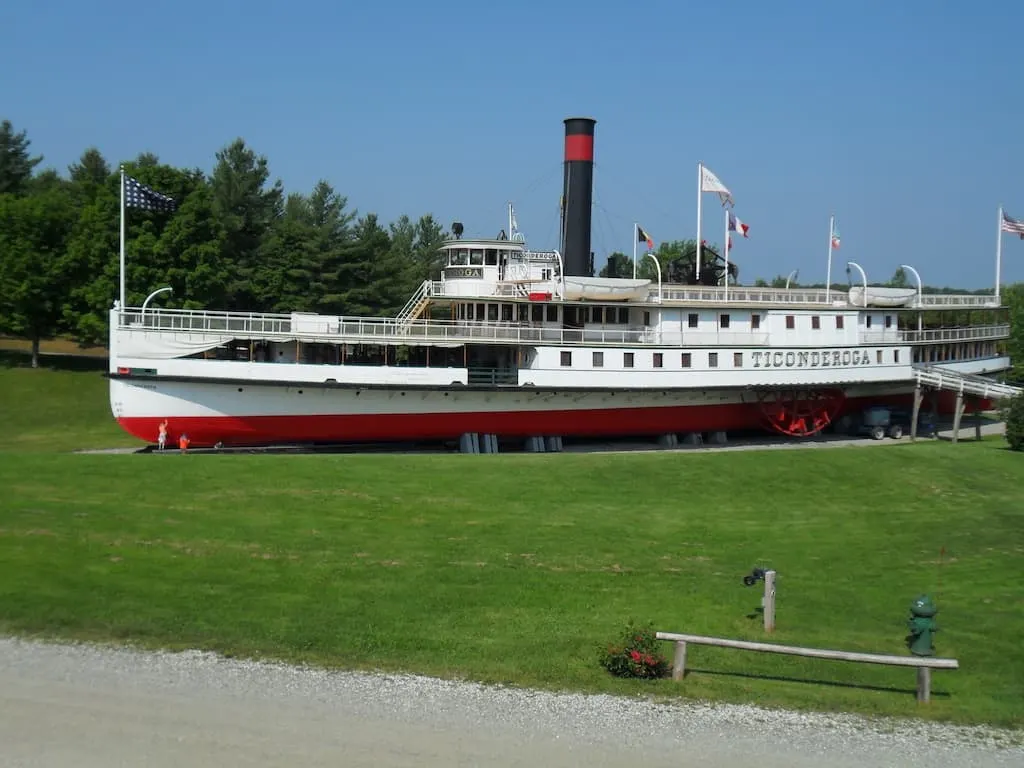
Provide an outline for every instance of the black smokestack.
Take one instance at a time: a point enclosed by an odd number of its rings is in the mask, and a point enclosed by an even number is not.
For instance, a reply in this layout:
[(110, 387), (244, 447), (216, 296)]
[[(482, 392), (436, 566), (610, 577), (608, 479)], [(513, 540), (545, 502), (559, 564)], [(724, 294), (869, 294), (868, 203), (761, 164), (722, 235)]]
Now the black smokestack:
[(594, 150), (594, 128), (597, 120), (589, 118), (569, 118), (564, 120), (565, 128), (564, 178), (563, 187), (563, 257), (565, 274), (571, 276), (592, 276), (591, 253), (592, 185)]

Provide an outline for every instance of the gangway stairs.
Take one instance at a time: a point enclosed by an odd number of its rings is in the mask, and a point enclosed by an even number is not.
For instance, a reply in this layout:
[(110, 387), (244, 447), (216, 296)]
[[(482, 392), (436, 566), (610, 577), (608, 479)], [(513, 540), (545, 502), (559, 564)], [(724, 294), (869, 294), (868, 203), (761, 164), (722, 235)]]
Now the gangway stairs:
[(406, 331), (411, 325), (422, 313), (429, 303), (430, 299), (431, 284), (431, 280), (425, 280), (411, 297), (396, 317), (396, 331), (401, 332)]
[(980, 375), (966, 374), (945, 370), (940, 370), (932, 366), (914, 366), (915, 381), (919, 387), (928, 387), (933, 389), (951, 391), (961, 395), (971, 395), (985, 399), (1000, 400), (1020, 395), (1024, 390), (1020, 387), (995, 381)]
[[(911, 440), (916, 439), (918, 415), (922, 400), (922, 389), (926, 387), (931, 389), (950, 391), (956, 393), (956, 405), (954, 414), (952, 442), (958, 442), (961, 420), (965, 405), (965, 396), (971, 396), (989, 400), (1005, 400), (1020, 395), (1024, 390), (1020, 387), (992, 380), (982, 376), (938, 369), (928, 365), (915, 365), (913, 370), (916, 384), (911, 425)], [(975, 426), (977, 439), (981, 438), (981, 422), (977, 421)]]

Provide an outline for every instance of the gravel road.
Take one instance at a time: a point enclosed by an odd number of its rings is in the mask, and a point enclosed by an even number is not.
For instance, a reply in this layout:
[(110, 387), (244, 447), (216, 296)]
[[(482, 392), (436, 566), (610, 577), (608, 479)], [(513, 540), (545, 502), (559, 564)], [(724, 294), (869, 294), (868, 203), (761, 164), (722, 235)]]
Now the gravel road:
[(61, 768), (253, 766), (417, 766), (616, 766), (732, 768), (883, 766), (1019, 766), (1024, 764), (1024, 746), (1005, 747), (997, 731), (927, 724), (872, 723), (857, 717), (771, 712), (747, 706), (661, 705), (635, 699), (530, 692), (412, 676), (345, 673), (228, 659), (201, 652), (156, 653), (80, 645), (47, 644), (0, 638), (0, 766)]

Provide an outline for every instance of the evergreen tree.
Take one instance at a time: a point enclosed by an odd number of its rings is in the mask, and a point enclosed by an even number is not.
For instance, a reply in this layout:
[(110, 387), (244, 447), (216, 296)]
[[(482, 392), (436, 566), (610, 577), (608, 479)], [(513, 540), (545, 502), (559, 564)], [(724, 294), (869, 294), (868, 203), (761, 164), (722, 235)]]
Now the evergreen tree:
[(0, 194), (26, 194), (34, 169), (43, 160), (42, 156), (32, 157), (29, 153), (30, 142), (25, 131), (15, 132), (12, 124), (8, 119), (0, 122)]

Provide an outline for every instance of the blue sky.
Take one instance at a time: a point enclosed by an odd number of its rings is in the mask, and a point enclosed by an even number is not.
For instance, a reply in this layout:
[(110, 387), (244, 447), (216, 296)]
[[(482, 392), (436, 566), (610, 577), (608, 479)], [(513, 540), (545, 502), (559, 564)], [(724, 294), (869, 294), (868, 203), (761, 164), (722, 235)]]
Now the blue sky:
[[(800, 269), (801, 280), (821, 281), (825, 275), (829, 213), (835, 213), (843, 241), (832, 274), (843, 279), (847, 258), (862, 264), (871, 280), (887, 279), (902, 262), (914, 265), (928, 284), (981, 288), (993, 284), (997, 205), (1024, 219), (1024, 109), (1017, 94), (1024, 65), (1024, 5), (1003, 0), (965, 4), (905, 0), (845, 2), (543, 2), (491, 3), (438, 0), (432, 3), (230, 2), (131, 3), (96, 0), (91, 3), (8, 3), (0, 12), (0, 115), (26, 131), (47, 164), (62, 170), (92, 144), (114, 162), (151, 150), (171, 164), (211, 169), (216, 151), (238, 135), (269, 159), (272, 173), (290, 190), (306, 191), (324, 177), (361, 213), (375, 211), (384, 220), (430, 212), (446, 224), (460, 219), (470, 234), (494, 235), (506, 222), (506, 201), (515, 201), (519, 225), (534, 248), (557, 247), (564, 117), (582, 115), (597, 118), (593, 245), (599, 265), (611, 250), (631, 251), (634, 219), (658, 241), (696, 236), (696, 163), (701, 160), (729, 186), (751, 235), (732, 249), (744, 282)], [(1024, 241), (1004, 238), (1003, 281), (1024, 281)], [(704, 236), (720, 243), (723, 215), (714, 195), (705, 195)]]

